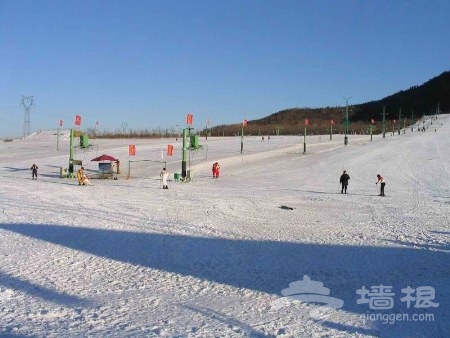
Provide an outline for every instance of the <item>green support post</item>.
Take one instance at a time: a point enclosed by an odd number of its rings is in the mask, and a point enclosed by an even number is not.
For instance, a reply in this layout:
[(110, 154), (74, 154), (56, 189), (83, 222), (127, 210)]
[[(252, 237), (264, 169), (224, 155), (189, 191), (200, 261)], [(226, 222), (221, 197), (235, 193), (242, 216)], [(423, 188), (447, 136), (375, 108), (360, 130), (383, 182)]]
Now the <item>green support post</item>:
[(57, 149), (55, 150), (59, 151), (59, 143), (60, 131), (60, 127), (58, 127), (57, 130)]
[(182, 136), (183, 140), (182, 141), (182, 170), (181, 175), (183, 179), (185, 179), (187, 175), (187, 160), (186, 162), (187, 155), (186, 136), (186, 128), (184, 128), (182, 132)]
[(73, 158), (73, 145), (74, 131), (72, 128), (70, 131), (70, 149), (69, 158), (69, 162), (72, 162)]
[(66, 177), (73, 178), (74, 176), (74, 170), (73, 165), (74, 167), (73, 160), (74, 160), (73, 155), (73, 146), (74, 132), (73, 127), (71, 130), (70, 128), (69, 146), (70, 147), (69, 152), (69, 169), (68, 176)]

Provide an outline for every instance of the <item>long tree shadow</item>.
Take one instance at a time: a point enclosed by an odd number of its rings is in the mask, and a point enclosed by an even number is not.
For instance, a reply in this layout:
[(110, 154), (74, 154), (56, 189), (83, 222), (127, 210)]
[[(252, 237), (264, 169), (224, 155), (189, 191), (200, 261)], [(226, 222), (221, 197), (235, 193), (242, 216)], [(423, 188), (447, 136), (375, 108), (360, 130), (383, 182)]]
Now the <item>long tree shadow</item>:
[[(365, 333), (379, 335), (379, 331), (389, 330), (399, 336), (405, 330), (427, 336), (431, 333), (446, 333), (450, 336), (450, 323), (445, 319), (450, 317), (449, 262), (450, 254), (445, 252), (399, 247), (384, 247), (312, 244), (274, 241), (260, 241), (197, 237), (140, 232), (116, 231), (89, 228), (54, 225), (22, 224), (0, 224), (0, 228), (34, 238), (88, 253), (118, 261), (195, 277), (228, 285), (279, 295), (292, 282), (300, 280), (307, 274), (312, 280), (323, 282), (324, 286), (332, 290), (331, 296), (344, 300), (343, 310), (363, 316), (370, 310), (368, 304), (356, 304), (361, 297), (355, 292), (364, 286), (370, 291), (371, 286), (388, 285), (392, 287), (394, 305), (387, 313), (413, 313), (426, 310), (436, 313), (437, 320), (433, 322), (401, 322), (387, 328), (380, 323), (374, 323), (376, 329)], [(406, 295), (400, 291), (408, 286), (415, 288), (422, 286), (430, 286), (435, 288), (438, 308), (422, 309), (410, 308), (400, 299)], [(342, 327), (337, 323), (326, 322), (322, 324), (332, 327)]]
[(11, 288), (17, 291), (20, 291), (26, 293), (31, 296), (40, 298), (47, 301), (71, 307), (74, 306), (93, 306), (94, 304), (92, 301), (83, 299), (63, 293), (52, 290), (46, 287), (40, 286), (18, 278), (6, 274), (0, 271), (0, 285), (2, 285), (6, 288)]
[(17, 172), (30, 171), (30, 175), (31, 175), (31, 171), (30, 168), (22, 168), (24, 167), (20, 168), (14, 167), (5, 166), (1, 168), (11, 172)]
[(309, 194), (314, 194), (333, 195), (343, 195), (366, 196), (379, 196), (379, 194), (369, 193), (354, 193), (349, 191), (347, 194), (343, 194), (339, 191), (334, 192), (332, 191), (318, 191), (301, 189), (294, 188), (296, 189), (281, 189), (279, 190), (292, 191), (305, 192)]

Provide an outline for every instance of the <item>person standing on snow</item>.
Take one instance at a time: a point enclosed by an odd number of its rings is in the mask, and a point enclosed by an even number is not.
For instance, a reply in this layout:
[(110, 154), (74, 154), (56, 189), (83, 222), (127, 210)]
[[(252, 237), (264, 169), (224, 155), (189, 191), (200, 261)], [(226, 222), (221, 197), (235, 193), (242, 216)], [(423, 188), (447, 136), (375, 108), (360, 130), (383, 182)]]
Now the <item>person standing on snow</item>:
[(380, 183), (380, 192), (379, 196), (385, 196), (384, 190), (386, 183), (384, 177), (383, 177), (379, 174), (377, 174), (377, 176), (378, 182), (377, 180), (376, 184)]
[(35, 164), (33, 164), (30, 169), (32, 170), (32, 179), (34, 180), (36, 179), (37, 181), (37, 174), (38, 166)]
[(219, 178), (220, 171), (220, 167), (218, 162), (215, 162), (213, 165), (212, 170), (213, 178)]
[(162, 180), (163, 189), (168, 189), (167, 179), (168, 179), (169, 174), (167, 170), (165, 169), (167, 168), (163, 168), (162, 172), (161, 170), (160, 176)]
[(341, 194), (344, 193), (346, 194), (347, 193), (348, 181), (350, 180), (350, 176), (347, 174), (345, 170), (344, 169), (343, 173), (340, 178), (340, 183), (342, 186), (341, 190)]

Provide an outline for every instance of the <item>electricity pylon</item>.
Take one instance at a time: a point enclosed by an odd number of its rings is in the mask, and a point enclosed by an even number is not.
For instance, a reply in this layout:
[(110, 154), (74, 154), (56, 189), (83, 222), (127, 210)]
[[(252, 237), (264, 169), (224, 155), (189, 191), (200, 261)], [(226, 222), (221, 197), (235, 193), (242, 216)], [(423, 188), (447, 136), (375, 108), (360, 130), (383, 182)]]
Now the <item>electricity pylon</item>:
[(24, 138), (30, 135), (31, 134), (30, 117), (31, 108), (34, 104), (33, 100), (34, 102), (33, 96), (22, 96), (21, 105), (24, 109), (25, 114), (24, 115), (23, 136)]

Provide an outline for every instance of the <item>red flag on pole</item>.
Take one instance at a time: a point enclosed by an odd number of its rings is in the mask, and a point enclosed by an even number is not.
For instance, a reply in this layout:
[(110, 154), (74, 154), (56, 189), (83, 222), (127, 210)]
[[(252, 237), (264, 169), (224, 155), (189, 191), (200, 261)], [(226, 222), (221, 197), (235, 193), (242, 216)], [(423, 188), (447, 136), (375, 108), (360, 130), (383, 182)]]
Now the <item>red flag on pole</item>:
[(134, 156), (136, 151), (135, 146), (136, 145), (129, 145), (129, 154), (130, 156)]
[(173, 154), (173, 145), (168, 144), (167, 149), (167, 156), (172, 156)]
[(248, 122), (248, 120), (244, 119), (242, 123), (243, 126), (247, 126)]
[(81, 125), (81, 117), (80, 115), (76, 115), (75, 118), (75, 125), (79, 125), (77, 126)]
[(186, 124), (191, 125), (192, 125), (193, 121), (193, 115), (189, 113), (188, 115), (187, 113), (186, 120)]
[(59, 122), (59, 126), (62, 127), (63, 125), (63, 120), (60, 119)]
[(309, 120), (307, 117), (305, 120), (305, 126), (308, 126), (309, 124)]

